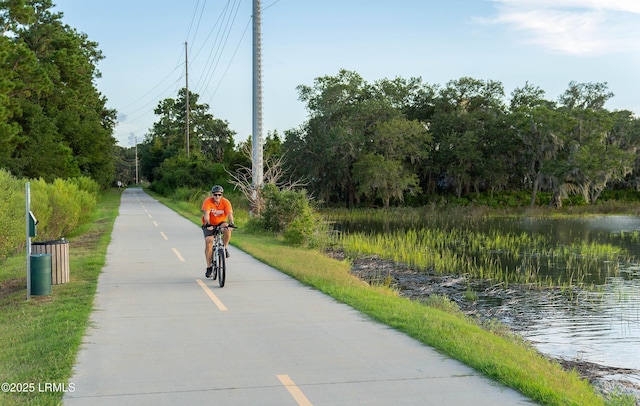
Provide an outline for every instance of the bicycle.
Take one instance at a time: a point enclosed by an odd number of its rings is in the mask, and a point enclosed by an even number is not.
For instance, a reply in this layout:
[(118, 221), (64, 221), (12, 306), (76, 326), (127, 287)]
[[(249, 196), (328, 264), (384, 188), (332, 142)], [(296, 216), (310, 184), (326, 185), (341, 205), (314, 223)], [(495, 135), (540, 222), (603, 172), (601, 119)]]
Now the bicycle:
[(226, 257), (225, 248), (222, 239), (222, 232), (231, 226), (223, 227), (219, 225), (213, 228), (212, 256), (211, 260), (212, 266), (212, 274), (211, 278), (214, 280), (218, 279), (219, 286), (222, 288), (225, 284), (226, 274)]

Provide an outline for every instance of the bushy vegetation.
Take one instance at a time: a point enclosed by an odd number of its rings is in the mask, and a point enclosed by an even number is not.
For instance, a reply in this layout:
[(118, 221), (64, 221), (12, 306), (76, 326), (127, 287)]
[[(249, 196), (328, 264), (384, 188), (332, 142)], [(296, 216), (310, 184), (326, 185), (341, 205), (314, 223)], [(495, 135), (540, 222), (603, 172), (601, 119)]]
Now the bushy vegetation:
[(322, 228), (322, 219), (312, 205), (311, 201), (305, 191), (285, 190), (280, 190), (273, 184), (266, 184), (262, 191), (262, 197), (264, 201), (264, 209), (259, 217), (255, 217), (251, 220), (262, 230), (282, 234), (286, 242), (295, 246), (316, 246), (320, 240), (320, 232)]
[(151, 189), (156, 192), (166, 196), (170, 196), (178, 190), (181, 190), (183, 194), (185, 189), (193, 190), (198, 189), (204, 190), (209, 189), (215, 184), (220, 184), (227, 189), (227, 184), (223, 180), (227, 178), (224, 165), (217, 163), (208, 162), (202, 159), (188, 159), (182, 155), (177, 155), (163, 161), (154, 173), (154, 180), (151, 184)]
[(0, 260), (23, 249), (26, 242), (25, 227), (25, 185), (28, 180), (30, 184), (30, 208), (38, 221), (37, 230), (37, 236), (32, 240), (37, 241), (55, 240), (66, 236), (81, 225), (88, 221), (87, 213), (91, 213), (95, 207), (99, 193), (100, 187), (96, 182), (86, 177), (81, 177), (68, 180), (57, 179), (49, 184), (42, 179), (20, 179), (13, 176), (7, 171), (0, 169), (0, 188), (3, 192), (3, 197), (0, 201)]

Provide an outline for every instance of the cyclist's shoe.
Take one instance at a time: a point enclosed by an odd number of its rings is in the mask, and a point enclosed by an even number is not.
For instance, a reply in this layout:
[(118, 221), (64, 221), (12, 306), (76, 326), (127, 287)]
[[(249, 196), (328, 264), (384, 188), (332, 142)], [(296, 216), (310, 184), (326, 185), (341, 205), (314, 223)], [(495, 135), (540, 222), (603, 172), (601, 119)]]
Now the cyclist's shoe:
[(212, 267), (207, 267), (206, 270), (205, 277), (208, 278), (211, 276), (212, 271)]
[(226, 258), (230, 258), (228, 257), (230, 256), (228, 251), (226, 247), (225, 249), (225, 254)]

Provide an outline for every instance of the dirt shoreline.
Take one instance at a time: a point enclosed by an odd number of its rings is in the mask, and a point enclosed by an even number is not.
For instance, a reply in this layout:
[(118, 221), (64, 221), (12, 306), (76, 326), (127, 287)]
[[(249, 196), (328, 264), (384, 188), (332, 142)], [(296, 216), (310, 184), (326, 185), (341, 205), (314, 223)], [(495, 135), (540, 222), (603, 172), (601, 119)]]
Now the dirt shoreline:
[[(531, 313), (519, 310), (518, 304), (523, 302), (532, 291), (526, 286), (511, 284), (506, 288), (500, 284), (494, 285), (481, 281), (471, 281), (463, 275), (438, 275), (417, 271), (404, 264), (382, 259), (375, 255), (350, 258), (352, 273), (368, 283), (383, 283), (398, 289), (400, 295), (417, 301), (423, 301), (431, 295), (444, 295), (457, 304), (463, 313), (476, 318), (483, 322), (497, 320), (506, 326), (515, 334), (525, 329), (531, 322)], [(615, 392), (633, 395), (636, 399), (636, 405), (640, 405), (640, 386), (629, 378), (635, 376), (636, 382), (640, 374), (640, 370), (627, 369), (597, 364), (581, 360), (571, 360), (554, 358), (567, 370), (575, 370), (605, 395)], [(468, 295), (470, 285), (475, 292), (481, 292), (482, 300), (469, 300)], [(333, 258), (341, 260), (346, 259), (342, 251), (331, 251), (326, 254)], [(548, 289), (544, 293), (555, 298), (562, 297), (561, 292)], [(499, 306), (481, 305), (486, 302), (500, 302)]]

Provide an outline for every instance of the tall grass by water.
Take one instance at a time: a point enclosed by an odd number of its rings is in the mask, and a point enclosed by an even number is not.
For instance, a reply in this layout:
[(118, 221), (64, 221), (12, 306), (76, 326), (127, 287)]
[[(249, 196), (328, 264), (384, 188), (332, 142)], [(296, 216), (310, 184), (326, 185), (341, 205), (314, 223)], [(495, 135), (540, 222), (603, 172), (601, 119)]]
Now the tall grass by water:
[[(521, 283), (537, 285), (586, 286), (596, 277), (600, 278), (618, 274), (620, 263), (630, 260), (626, 250), (614, 244), (576, 239), (564, 244), (560, 244), (541, 234), (507, 231), (499, 229), (480, 230), (478, 224), (484, 220), (483, 213), (460, 214), (459, 208), (445, 214), (441, 211), (420, 211), (409, 209), (395, 211), (345, 211), (341, 210), (325, 212), (327, 219), (338, 224), (358, 224), (358, 226), (335, 227), (339, 230), (331, 236), (331, 243), (343, 249), (348, 256), (373, 255), (408, 265), (419, 270), (441, 274), (464, 274), (471, 278), (488, 279), (504, 284)], [(638, 239), (637, 233), (630, 233), (626, 236), (617, 234), (608, 238)]]

